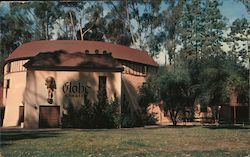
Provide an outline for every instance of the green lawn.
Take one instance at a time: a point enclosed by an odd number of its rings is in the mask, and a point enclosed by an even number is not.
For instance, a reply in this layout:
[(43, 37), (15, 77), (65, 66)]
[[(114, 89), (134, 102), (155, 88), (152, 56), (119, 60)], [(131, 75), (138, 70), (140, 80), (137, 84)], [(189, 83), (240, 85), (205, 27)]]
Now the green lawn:
[(57, 130), (27, 131), (1, 131), (1, 141), (0, 156), (13, 157), (17, 157), (21, 156), (26, 157), (30, 156), (37, 157), (60, 157), (67, 156), (65, 157), (90, 156), (94, 157), (103, 156), (172, 156), (183, 156), (187, 157), (194, 156), (233, 156), (237, 157), (244, 156), (250, 156), (250, 129), (230, 128), (215, 128), (193, 127), (167, 127), (163, 128), (143, 128), (123, 129), (101, 130), (79, 130), (75, 129), (67, 130)]

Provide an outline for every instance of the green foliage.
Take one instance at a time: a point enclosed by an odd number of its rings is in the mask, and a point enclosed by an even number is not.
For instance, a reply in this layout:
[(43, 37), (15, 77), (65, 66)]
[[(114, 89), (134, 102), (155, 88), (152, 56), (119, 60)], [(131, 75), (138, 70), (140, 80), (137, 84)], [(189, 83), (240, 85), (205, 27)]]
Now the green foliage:
[(131, 110), (129, 107), (129, 104), (125, 102), (125, 103), (122, 104), (121, 119), (121, 125), (123, 128), (140, 127), (147, 125), (151, 125), (156, 123), (156, 121), (154, 113), (149, 113), (147, 109), (148, 109), (149, 103), (146, 103), (145, 98), (144, 96), (140, 96), (138, 102), (140, 106), (140, 110), (136, 112)]
[(121, 119), (121, 125), (123, 128), (127, 128), (136, 126), (135, 118), (132, 117), (131, 112), (128, 106), (128, 104), (124, 104), (123, 102), (122, 106)]
[[(106, 32), (106, 27), (105, 27), (107, 22), (104, 16), (103, 15), (104, 10), (103, 6), (99, 3), (96, 3), (92, 4), (88, 7), (85, 10), (83, 6), (81, 9), (81, 11), (82, 13), (84, 9), (87, 15), (88, 13), (88, 20), (84, 26), (82, 26), (81, 27), (77, 32), (77, 39), (80, 40), (89, 40), (100, 41), (104, 41), (104, 39)], [(82, 25), (81, 22), (81, 21), (83, 18), (81, 14), (80, 18), (81, 20), (79, 21), (81, 26)], [(79, 30), (81, 29), (82, 27), (82, 30)], [(84, 39), (81, 39), (82, 38)]]
[(0, 22), (1, 20), (0, 27), (0, 35), (1, 39), (0, 50), (2, 57), (8, 56), (13, 50), (23, 43), (32, 40), (32, 31), (31, 33), (32, 28), (31, 27), (34, 22), (27, 16), (28, 9), (24, 7), (19, 7), (14, 3), (10, 5), (10, 11), (4, 16), (0, 16)]
[(106, 17), (108, 25), (107, 30), (107, 39), (115, 43), (123, 44), (129, 46), (139, 49), (143, 50), (147, 50), (151, 56), (157, 56), (161, 49), (163, 43), (163, 39), (162, 33), (165, 34), (165, 33), (161, 28), (161, 23), (163, 16), (161, 15), (160, 6), (163, 1), (161, 0), (159, 1), (144, 2), (130, 1), (110, 1), (106, 4), (112, 9), (108, 13)]
[(182, 68), (183, 67), (178, 67), (172, 68), (172, 67), (162, 76), (161, 81), (161, 85), (160, 89), (161, 93), (161, 97), (167, 105), (168, 104), (175, 105), (176, 107), (183, 106), (183, 104), (187, 103), (188, 102), (187, 99), (189, 95), (189, 87), (191, 84), (191, 82), (189, 74), (187, 70)]
[(55, 29), (54, 27), (56, 23), (56, 20), (61, 16), (63, 12), (58, 8), (57, 3), (58, 2), (47, 1), (49, 2), (35, 2), (31, 3), (31, 7), (33, 10), (35, 16), (34, 17), (36, 22), (35, 23), (35, 37), (38, 39), (47, 40), (51, 40), (52, 38), (53, 32), (51, 32)]
[(241, 64), (237, 63), (237, 59), (233, 58), (233, 57), (221, 55), (221, 56), (212, 57), (202, 60), (202, 64), (199, 76), (199, 81), (201, 89), (200, 88), (199, 98), (198, 98), (202, 105), (224, 105), (229, 103), (229, 96), (235, 91), (239, 97), (240, 103), (247, 103), (249, 98), (247, 93), (248, 83), (248, 78), (247, 69), (243, 66)]
[(129, 104), (128, 103), (124, 103), (122, 104), (121, 119), (121, 127), (126, 128), (136, 127), (143, 126), (142, 121), (142, 119), (139, 114), (134, 112), (129, 108)]
[(221, 45), (224, 40), (223, 34), (223, 30), (226, 30), (225, 20), (221, 14), (219, 8), (220, 4), (218, 1), (212, 0), (201, 1), (197, 0), (191, 0), (186, 2), (184, 6), (183, 5), (182, 16), (179, 20), (177, 25), (179, 38), (183, 46), (182, 51), (183, 55), (189, 59), (197, 59), (202, 57), (206, 57), (223, 54), (222, 53)]
[(148, 110), (150, 103), (155, 103), (158, 99), (157, 95), (158, 97), (157, 91), (159, 91), (155, 81), (157, 81), (157, 77), (152, 75), (151, 77), (147, 78), (147, 81), (140, 87), (139, 91), (139, 95), (138, 102), (140, 109), (135, 111), (136, 110), (131, 110), (129, 103), (126, 101), (122, 103), (122, 112), (121, 119), (122, 127), (137, 127), (146, 125), (155, 124), (156, 122), (155, 116), (154, 113), (149, 113)]
[(157, 75), (149, 77), (144, 85), (141, 87), (140, 92), (141, 98), (139, 102), (144, 106), (146, 106), (150, 103), (160, 103), (161, 100), (164, 104), (164, 108), (165, 112), (169, 112), (170, 114), (171, 119), (174, 125), (178, 124), (177, 123), (177, 119), (178, 113), (188, 106), (192, 106), (194, 102), (194, 93), (193, 91), (191, 79), (187, 68), (183, 65), (174, 65), (176, 66), (163, 67), (160, 69)]
[(165, 112), (169, 111), (171, 119), (174, 125), (178, 124), (177, 123), (177, 119), (178, 113), (188, 106), (192, 106), (193, 102), (193, 94), (191, 80), (189, 73), (186, 67), (182, 65), (179, 65), (175, 67), (170, 67), (163, 75), (161, 79), (160, 88), (160, 96), (164, 103), (164, 108)]
[(160, 93), (158, 92), (160, 92), (159, 88), (160, 86), (160, 82), (159, 82), (160, 80), (158, 79), (159, 75), (153, 75), (155, 76), (151, 76), (147, 78), (146, 83), (144, 83), (140, 89), (140, 97), (139, 101), (141, 105), (146, 106), (143, 108), (146, 108), (147, 104), (156, 102), (160, 100), (159, 97)]
[(250, 32), (249, 28), (250, 26), (249, 20), (248, 22), (247, 19), (243, 18), (244, 19), (236, 19), (232, 24), (230, 27), (230, 32), (227, 37), (226, 41), (229, 47), (228, 55), (232, 56), (233, 57), (238, 58), (238, 62), (244, 64), (248, 64), (249, 57), (250, 57), (248, 53), (248, 43), (247, 45), (248, 39), (248, 35)]
[(246, 67), (237, 62), (237, 58), (227, 55), (217, 55), (189, 61), (184, 58), (179, 58), (178, 62), (168, 67), (162, 68), (157, 75), (149, 77), (146, 83), (141, 87), (142, 104), (157, 103), (162, 100), (164, 106), (164, 110), (169, 113), (174, 125), (176, 126), (178, 113), (185, 110), (185, 107), (192, 107), (196, 103), (201, 104), (202, 107), (213, 106), (221, 106), (229, 104), (229, 99), (231, 94), (237, 94), (238, 103), (246, 105), (249, 101), (249, 97), (248, 93), (249, 89), (248, 80), (248, 71)]

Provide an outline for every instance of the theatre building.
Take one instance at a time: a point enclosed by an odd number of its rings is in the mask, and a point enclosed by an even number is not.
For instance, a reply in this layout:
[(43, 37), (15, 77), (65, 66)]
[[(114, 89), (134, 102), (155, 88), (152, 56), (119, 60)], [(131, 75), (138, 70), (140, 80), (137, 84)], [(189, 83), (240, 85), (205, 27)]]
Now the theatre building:
[(4, 78), (3, 101), (5, 108), (5, 113), (3, 123), (3, 127), (12, 126), (22, 126), (26, 128), (57, 127), (61, 126), (61, 117), (64, 112), (64, 107), (69, 103), (76, 105), (84, 103), (83, 97), (86, 93), (90, 101), (95, 102), (97, 99), (97, 93), (100, 88), (105, 89), (109, 100), (113, 100), (116, 96), (120, 104), (124, 101), (128, 102), (130, 108), (135, 111), (139, 109), (137, 102), (138, 89), (142, 84), (147, 76), (157, 70), (158, 66), (150, 56), (146, 52), (129, 48), (125, 46), (101, 42), (91, 41), (57, 40), (53, 41), (35, 41), (23, 44), (13, 51), (6, 61), (4, 68)]

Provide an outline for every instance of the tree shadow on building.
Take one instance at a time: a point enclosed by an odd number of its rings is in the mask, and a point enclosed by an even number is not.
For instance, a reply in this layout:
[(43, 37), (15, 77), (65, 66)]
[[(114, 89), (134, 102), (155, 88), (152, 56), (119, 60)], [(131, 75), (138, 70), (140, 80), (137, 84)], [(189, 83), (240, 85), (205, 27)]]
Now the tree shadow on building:
[[(71, 86), (75, 86), (72, 84), (83, 84), (87, 89), (76, 94), (72, 93), (66, 93), (62, 99), (63, 105), (63, 109), (62, 126), (68, 128), (66, 127), (75, 128), (85, 128), (89, 129), (100, 128), (115, 128), (117, 125), (116, 119), (119, 115), (118, 116), (119, 111), (118, 110), (119, 102), (116, 98), (116, 91), (115, 84), (111, 81), (106, 85), (112, 87), (107, 88), (105, 86), (105, 95), (100, 96), (101, 87), (99, 77), (102, 72), (98, 72), (90, 73), (79, 72), (79, 77), (73, 80), (69, 80)], [(114, 78), (114, 74), (108, 72), (106, 74), (107, 80)]]

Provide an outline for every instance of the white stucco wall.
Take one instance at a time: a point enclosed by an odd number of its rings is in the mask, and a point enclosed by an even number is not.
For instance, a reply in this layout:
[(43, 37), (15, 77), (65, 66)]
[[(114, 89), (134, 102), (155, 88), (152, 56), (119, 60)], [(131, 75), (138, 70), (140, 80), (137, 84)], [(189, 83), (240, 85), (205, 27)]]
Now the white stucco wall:
[[(23, 94), (26, 84), (26, 72), (24, 67), (22, 65), (28, 60), (23, 60), (19, 61), (11, 62), (11, 65), (10, 72), (7, 72), (7, 64), (5, 65), (4, 72), (4, 80), (3, 99), (3, 104), (5, 107), (5, 114), (3, 124), (4, 127), (15, 126), (18, 124), (19, 116), (19, 106), (23, 106)], [(6, 85), (8, 79), (9, 81), (9, 88), (6, 88)]]

